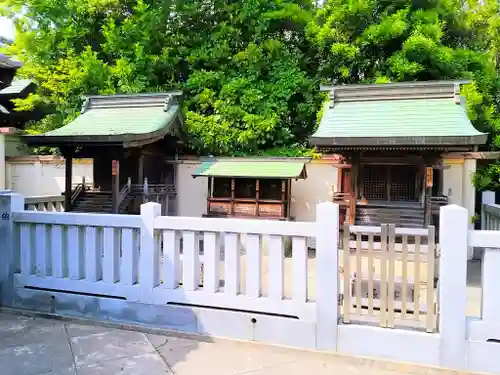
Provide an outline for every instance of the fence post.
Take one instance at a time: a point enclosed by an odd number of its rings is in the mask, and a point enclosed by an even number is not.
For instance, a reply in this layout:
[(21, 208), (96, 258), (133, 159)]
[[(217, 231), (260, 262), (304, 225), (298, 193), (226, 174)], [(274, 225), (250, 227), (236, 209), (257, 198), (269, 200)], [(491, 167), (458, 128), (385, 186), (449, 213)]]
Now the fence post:
[(0, 247), (0, 305), (10, 305), (13, 293), (14, 260), (19, 258), (19, 254), (14, 253), (19, 250), (16, 246), (15, 235), (12, 212), (24, 211), (24, 197), (18, 194), (15, 194), (8, 191), (4, 191), (0, 193), (0, 241), (2, 244)]
[[(493, 323), (497, 321), (500, 311), (500, 300), (498, 297), (498, 287), (500, 280), (500, 275), (498, 271), (500, 266), (500, 249), (487, 248), (480, 250), (484, 251), (482, 266), (482, 320)], [(495, 227), (493, 220), (489, 220), (484, 209), (484, 205), (488, 204), (492, 205), (495, 204), (495, 192), (491, 191), (484, 191), (482, 193), (481, 228), (483, 230), (496, 230), (500, 229)]]
[(466, 307), (467, 285), (467, 271), (469, 214), (467, 209), (456, 205), (449, 205), (440, 208), (440, 246), (441, 252), (439, 264), (439, 286), (438, 295), (440, 339), (440, 367), (464, 369), (466, 358)]
[(316, 325), (317, 349), (330, 350), (337, 350), (337, 328), (339, 315), (338, 302), (338, 291), (339, 283), (338, 268), (339, 216), (339, 205), (331, 202), (324, 202), (317, 205), (316, 212), (316, 253), (317, 269), (316, 302), (317, 308)]
[(484, 191), (482, 192), (481, 209), (481, 228), (482, 230), (486, 230), (490, 229), (488, 223), (488, 219), (484, 210), (484, 205), (489, 204), (495, 204), (495, 192), (491, 191)]
[(153, 301), (143, 299), (152, 299), (152, 289), (156, 286), (160, 284), (159, 266), (160, 260), (160, 245), (154, 232), (154, 221), (156, 217), (161, 215), (161, 205), (154, 202), (149, 202), (141, 205), (140, 210), (142, 225), (140, 231), (140, 240), (139, 285), (143, 294), (140, 301), (151, 303)]

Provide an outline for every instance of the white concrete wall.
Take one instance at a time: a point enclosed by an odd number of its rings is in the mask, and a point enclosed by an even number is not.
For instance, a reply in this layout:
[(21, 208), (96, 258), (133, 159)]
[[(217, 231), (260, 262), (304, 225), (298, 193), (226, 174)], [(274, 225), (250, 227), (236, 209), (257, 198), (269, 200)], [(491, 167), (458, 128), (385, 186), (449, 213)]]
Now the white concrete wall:
[[(307, 179), (303, 180), (292, 180), (291, 196), (292, 195), (291, 215), (297, 221), (314, 221), (316, 216), (316, 205), (322, 202), (331, 200), (330, 193), (333, 186), (337, 187), (337, 180), (338, 170), (332, 164), (318, 163), (306, 164), (307, 175)], [(198, 161), (183, 161), (177, 165), (178, 216), (189, 216), (200, 217), (206, 213), (207, 205), (208, 179), (203, 177), (193, 178), (192, 174), (202, 163)]]
[(207, 207), (208, 179), (203, 177), (193, 178), (192, 173), (201, 165), (201, 161), (183, 161), (177, 165), (176, 175), (177, 187), (177, 206), (178, 210), (177, 215), (180, 216), (200, 217), (206, 213)]
[(475, 215), (475, 188), (472, 181), (473, 175), (476, 170), (476, 159), (451, 158), (447, 159), (445, 155), (443, 163), (448, 168), (444, 170), (443, 185), (443, 193), (448, 195), (448, 189), (452, 188), (452, 203), (467, 208), (471, 217)]
[(307, 179), (303, 180), (293, 180), (292, 184), (291, 193), (292, 197), (291, 214), (297, 221), (314, 221), (316, 216), (316, 208), (317, 204), (326, 201), (331, 201), (330, 194), (333, 186), (337, 192), (338, 169), (330, 164), (314, 162), (306, 165)]
[[(444, 170), (444, 182), (443, 193), (448, 195), (448, 189), (452, 188), (452, 203), (466, 208), (469, 216), (469, 229), (473, 229), (472, 217), (476, 214), (475, 209), (475, 197), (476, 191), (473, 182), (473, 176), (476, 170), (476, 159), (467, 159), (456, 157), (447, 159), (445, 155), (443, 164), (449, 168)], [(468, 258), (469, 260), (473, 258), (473, 247), (468, 247)]]
[(452, 204), (462, 205), (463, 169), (463, 163), (457, 163), (444, 159), (444, 165), (450, 168), (443, 170), (443, 193), (448, 195), (448, 191), (451, 187), (452, 191)]
[[(65, 170), (64, 159), (59, 157), (45, 156), (28, 156), (26, 157), (20, 157), (8, 158), (6, 165), (6, 188), (14, 191), (27, 197), (34, 196), (55, 195), (59, 195), (65, 190)], [(73, 162), (73, 172), (72, 177), (73, 183), (80, 183), (84, 175), (87, 183), (92, 183), (93, 177), (93, 166), (92, 159), (75, 159)]]

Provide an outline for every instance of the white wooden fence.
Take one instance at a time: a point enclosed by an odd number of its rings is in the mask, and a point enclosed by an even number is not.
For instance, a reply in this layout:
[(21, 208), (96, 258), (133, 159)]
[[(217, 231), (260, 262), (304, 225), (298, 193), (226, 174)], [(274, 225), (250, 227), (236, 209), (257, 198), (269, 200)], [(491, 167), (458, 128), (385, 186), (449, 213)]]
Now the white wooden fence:
[[(178, 303), (279, 314), (314, 321), (316, 312), (315, 302), (307, 302), (307, 257), (306, 238), (315, 236), (315, 223), (263, 222), (259, 220), (234, 220), (159, 216), (159, 204), (148, 203), (141, 206), (141, 215), (120, 215), (35, 212), (17, 212), (14, 216), (20, 247), (20, 268), (15, 277), (19, 284), (42, 288), (123, 297), (130, 301), (154, 304)], [(293, 294), (291, 299), (284, 299), (284, 236), (292, 236)], [(261, 245), (263, 236), (269, 236), (269, 273), (267, 293), (262, 293), (263, 278), (261, 273), (263, 250)], [(246, 268), (245, 293), (241, 289), (241, 266), (240, 235), (246, 233)], [(224, 278), (222, 284), (220, 272), (221, 250), (224, 254), (223, 260)], [(199, 236), (202, 232), (203, 254), (200, 258)], [(202, 263), (203, 262), (203, 286), (200, 288)], [(222, 238), (225, 246), (221, 249)]]
[(500, 205), (495, 204), (495, 192), (483, 192), (483, 198), (481, 214), (481, 229), (486, 230), (500, 230)]
[[(434, 284), (436, 275), (435, 269), (437, 257), (435, 242), (435, 231), (433, 226), (426, 229), (397, 228), (393, 225), (369, 226), (358, 226), (345, 224), (343, 230), (342, 266), (343, 284), (343, 322), (348, 323), (352, 320), (358, 321), (379, 322), (381, 327), (408, 326), (418, 328), (425, 327), (426, 332), (433, 332), (436, 327), (436, 296)], [(356, 241), (350, 240), (353, 235)], [(374, 240), (376, 235), (378, 242)]]
[[(500, 373), (500, 302), (498, 287), (500, 280), (500, 231), (469, 231), (470, 218), (466, 209), (452, 205), (441, 208), (440, 232), (439, 289), (437, 295), (438, 329), (422, 324), (429, 332), (404, 329), (387, 315), (384, 325), (343, 321), (337, 300), (343, 290), (339, 276), (339, 247), (338, 206), (330, 201), (318, 205), (316, 222), (308, 223), (255, 220), (161, 217), (159, 204), (148, 203), (141, 206), (141, 215), (111, 215), (24, 211), (24, 198), (14, 194), (0, 195), (0, 236), (2, 240), (0, 272), (1, 300), (4, 305), (46, 311), (53, 308), (56, 313), (123, 321), (124, 316), (136, 323), (155, 322), (156, 317), (172, 313), (178, 306), (193, 312), (195, 321), (190, 331), (204, 334), (331, 351), (471, 371)], [(482, 318), (471, 320), (466, 317), (467, 273), (467, 246), (486, 248), (483, 276)], [(291, 294), (286, 295), (286, 274), (285, 237), (291, 238)], [(316, 256), (312, 268), (305, 244), (308, 236), (316, 239)], [(428, 239), (426, 253), (420, 246), (420, 258), (431, 263), (432, 240)], [(384, 276), (387, 287), (394, 280), (389, 262)], [(315, 298), (309, 298), (311, 272), (314, 267)], [(405, 229), (386, 228), (394, 234), (413, 235)], [(350, 232), (371, 234), (369, 229), (351, 227)], [(405, 258), (405, 245), (401, 246), (401, 253), (380, 255)], [(246, 238), (244, 256), (239, 250), (241, 236)], [(265, 256), (269, 263), (268, 274), (264, 278), (263, 267)], [(268, 256), (264, 255), (263, 242), (268, 244)], [(175, 317), (182, 320), (186, 317), (175, 310)], [(174, 321), (173, 328), (184, 327)], [(351, 298), (355, 302), (359, 295), (355, 293)], [(408, 244), (408, 259), (412, 253)], [(58, 300), (64, 308), (58, 310)], [(137, 311), (128, 315), (122, 311)], [(382, 304), (391, 305), (389, 299)], [(431, 282), (429, 272), (426, 281)]]
[(36, 211), (63, 212), (65, 211), (64, 204), (64, 195), (56, 195), (54, 196), (43, 196), (29, 197), (25, 198), (25, 209), (29, 211)]

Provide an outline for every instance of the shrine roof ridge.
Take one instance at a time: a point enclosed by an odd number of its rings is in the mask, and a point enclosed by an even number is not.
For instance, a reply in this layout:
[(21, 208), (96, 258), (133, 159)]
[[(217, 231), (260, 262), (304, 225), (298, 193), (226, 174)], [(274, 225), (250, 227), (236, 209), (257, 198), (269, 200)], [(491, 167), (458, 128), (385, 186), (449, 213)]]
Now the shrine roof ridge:
[(452, 98), (460, 96), (460, 86), (471, 82), (467, 80), (443, 80), (441, 81), (425, 81), (373, 84), (359, 84), (337, 85), (321, 85), (319, 90), (330, 92), (330, 99), (332, 103), (345, 102), (378, 101), (387, 100), (422, 99), (431, 99)]
[(103, 95), (96, 95), (86, 96), (85, 95), (81, 113), (93, 109), (120, 108), (149, 107), (161, 107), (167, 105), (177, 104), (179, 102), (179, 98), (182, 94), (182, 91), (169, 91), (171, 92), (151, 93), (123, 94)]

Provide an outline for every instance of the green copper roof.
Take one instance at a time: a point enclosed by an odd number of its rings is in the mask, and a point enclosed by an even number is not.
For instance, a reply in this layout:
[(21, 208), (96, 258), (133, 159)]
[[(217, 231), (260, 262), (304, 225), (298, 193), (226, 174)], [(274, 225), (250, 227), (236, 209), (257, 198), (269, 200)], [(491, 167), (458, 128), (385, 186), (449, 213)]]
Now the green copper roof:
[(25, 79), (20, 80), (14, 79), (11, 83), (11, 85), (0, 90), (0, 96), (3, 95), (11, 95), (20, 94), (33, 83), (32, 82), (31, 80)]
[(25, 137), (28, 143), (37, 144), (76, 143), (81, 142), (85, 143), (92, 142), (124, 142), (145, 141), (149, 138), (162, 137), (169, 133), (176, 119), (180, 119), (180, 105), (174, 100), (172, 95), (167, 93), (153, 94), (116, 95), (91, 97), (85, 101), (82, 110), (82, 114), (73, 121), (67, 125), (41, 135)]
[(427, 99), (384, 100), (348, 101), (335, 103), (332, 109), (330, 103), (325, 104), (323, 116), (317, 130), (310, 139), (311, 144), (321, 146), (375, 146), (382, 145), (386, 146), (397, 145), (472, 145), (485, 143), (487, 135), (479, 132), (473, 126), (468, 118), (464, 106), (457, 104), (454, 98)]
[(91, 136), (114, 135), (141, 134), (151, 133), (159, 130), (168, 125), (177, 113), (180, 106), (176, 105), (171, 107), (168, 111), (164, 112), (162, 108), (153, 107), (135, 108), (111, 108), (91, 110), (79, 116), (72, 122), (65, 126), (46, 133), (45, 136)]
[(274, 178), (291, 179), (306, 178), (305, 164), (303, 162), (291, 161), (269, 161), (265, 160), (259, 161), (238, 161), (223, 161), (205, 162), (191, 175), (194, 177), (202, 176), (209, 177), (229, 177), (252, 178)]

